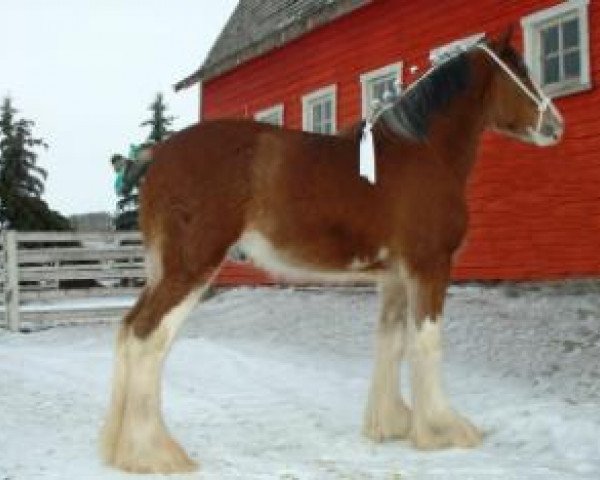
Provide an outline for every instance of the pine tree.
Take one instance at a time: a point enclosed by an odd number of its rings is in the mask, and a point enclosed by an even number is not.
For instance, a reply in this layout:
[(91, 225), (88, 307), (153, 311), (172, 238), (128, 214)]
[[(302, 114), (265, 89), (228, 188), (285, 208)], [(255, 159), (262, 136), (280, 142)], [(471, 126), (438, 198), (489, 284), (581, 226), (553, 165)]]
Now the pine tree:
[(169, 116), (165, 115), (168, 106), (164, 103), (163, 94), (159, 92), (154, 100), (149, 107), (149, 109), (152, 113), (152, 118), (141, 123), (141, 126), (148, 126), (152, 128), (148, 137), (148, 142), (157, 143), (167, 138), (172, 132), (170, 128), (175, 118), (174, 116)]
[[(141, 167), (136, 156), (136, 152), (145, 147), (165, 140), (173, 131), (171, 127), (176, 117), (166, 114), (168, 107), (165, 103), (163, 95), (159, 92), (148, 108), (152, 113), (151, 118), (141, 123), (140, 126), (145, 127), (150, 127), (150, 132), (145, 143), (132, 150), (129, 160), (133, 161), (133, 166), (130, 172), (135, 172), (137, 167)], [(118, 213), (115, 222), (116, 226), (118, 230), (133, 230), (138, 228), (138, 183), (144, 174), (140, 172), (139, 176), (134, 174), (131, 188), (119, 194), (119, 199), (117, 203), (117, 209)], [(130, 177), (126, 173), (125, 177)]]
[(19, 230), (48, 230), (53, 229), (64, 230), (69, 228), (69, 221), (56, 212), (50, 210), (47, 204), (41, 198), (44, 191), (44, 183), (47, 177), (47, 171), (37, 165), (37, 148), (47, 148), (47, 144), (42, 139), (34, 137), (32, 133), (34, 121), (23, 119), (16, 119), (17, 110), (13, 107), (10, 98), (5, 98), (0, 109), (0, 225)]

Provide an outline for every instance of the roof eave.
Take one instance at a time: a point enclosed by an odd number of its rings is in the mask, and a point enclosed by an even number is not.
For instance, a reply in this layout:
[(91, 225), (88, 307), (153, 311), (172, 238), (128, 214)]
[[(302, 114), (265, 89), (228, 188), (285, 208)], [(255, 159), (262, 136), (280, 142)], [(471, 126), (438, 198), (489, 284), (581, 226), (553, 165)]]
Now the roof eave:
[(200, 83), (203, 79), (203, 69), (201, 68), (195, 72), (181, 80), (173, 85), (173, 88), (175, 92), (188, 88), (196, 84), (196, 83)]
[(243, 49), (234, 53), (211, 65), (204, 64), (195, 72), (175, 84), (174, 90), (179, 91), (201, 82), (209, 81), (234, 69), (243, 63), (267, 53), (272, 50), (280, 47), (320, 27), (373, 2), (375, 0), (365, 0), (359, 4), (354, 0), (347, 0), (336, 4), (326, 5), (317, 13), (293, 23), (282, 29), (274, 32), (263, 39), (250, 45)]

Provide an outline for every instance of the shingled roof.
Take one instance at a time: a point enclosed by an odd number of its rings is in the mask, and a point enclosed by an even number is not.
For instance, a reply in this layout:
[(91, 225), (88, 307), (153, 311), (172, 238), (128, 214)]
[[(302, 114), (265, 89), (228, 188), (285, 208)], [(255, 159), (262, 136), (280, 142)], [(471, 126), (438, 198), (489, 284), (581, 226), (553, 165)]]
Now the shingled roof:
[(179, 90), (220, 75), (251, 59), (261, 55), (294, 39), (357, 8), (374, 0), (240, 0), (238, 4), (206, 58), (203, 64), (198, 70), (175, 85), (175, 90)]

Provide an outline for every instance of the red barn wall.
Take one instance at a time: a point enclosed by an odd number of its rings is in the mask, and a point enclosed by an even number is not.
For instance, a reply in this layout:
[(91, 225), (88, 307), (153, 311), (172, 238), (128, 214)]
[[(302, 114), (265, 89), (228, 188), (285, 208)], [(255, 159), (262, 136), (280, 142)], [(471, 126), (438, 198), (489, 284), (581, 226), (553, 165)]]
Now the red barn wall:
[[(540, 149), (491, 134), (486, 134), (469, 189), (471, 220), (467, 240), (459, 254), (454, 273), (455, 279), (546, 279), (600, 275), (600, 94), (594, 89), (557, 99), (556, 103), (566, 119), (567, 127), (564, 141), (556, 148)], [(316, 30), (285, 46), (253, 60), (203, 85), (202, 118), (231, 117), (252, 117), (254, 113), (279, 103), (284, 103), (285, 126), (292, 128), (302, 128), (302, 96), (324, 86), (338, 84), (337, 122), (339, 128), (356, 121), (361, 115), (360, 74), (400, 61), (404, 62), (403, 83), (411, 82), (409, 67), (417, 64), (423, 72), (428, 66), (428, 54), (431, 49), (474, 33), (498, 34), (510, 23), (519, 23), (522, 17), (553, 5), (557, 1), (449, 0), (443, 1), (377, 0), (372, 4)], [(589, 10), (592, 85), (600, 84), (600, 2), (590, 2)], [(519, 27), (515, 43), (521, 45), (522, 33)]]

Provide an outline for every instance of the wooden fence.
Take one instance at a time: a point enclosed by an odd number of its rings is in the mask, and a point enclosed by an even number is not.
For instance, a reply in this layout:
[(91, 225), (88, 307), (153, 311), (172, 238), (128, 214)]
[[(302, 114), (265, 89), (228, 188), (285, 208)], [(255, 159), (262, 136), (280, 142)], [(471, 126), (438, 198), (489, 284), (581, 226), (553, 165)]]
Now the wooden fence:
[[(0, 236), (0, 325), (15, 331), (65, 323), (86, 323), (96, 321), (111, 321), (122, 317), (145, 282), (144, 254), (139, 233), (20, 232), (4, 231)], [(268, 285), (274, 283), (273, 279), (247, 263), (225, 262), (215, 282), (220, 287), (243, 285)]]
[[(18, 331), (29, 324), (38, 327), (50, 324), (113, 320), (123, 315), (144, 283), (145, 276), (144, 259), (140, 236), (136, 233), (75, 233), (41, 232), (29, 233), (6, 231), (2, 233), (0, 263), (0, 286), (4, 292), (0, 299), (4, 307), (0, 313), (0, 325), (8, 326), (11, 331)], [(90, 303), (90, 298), (95, 298), (95, 302)]]

